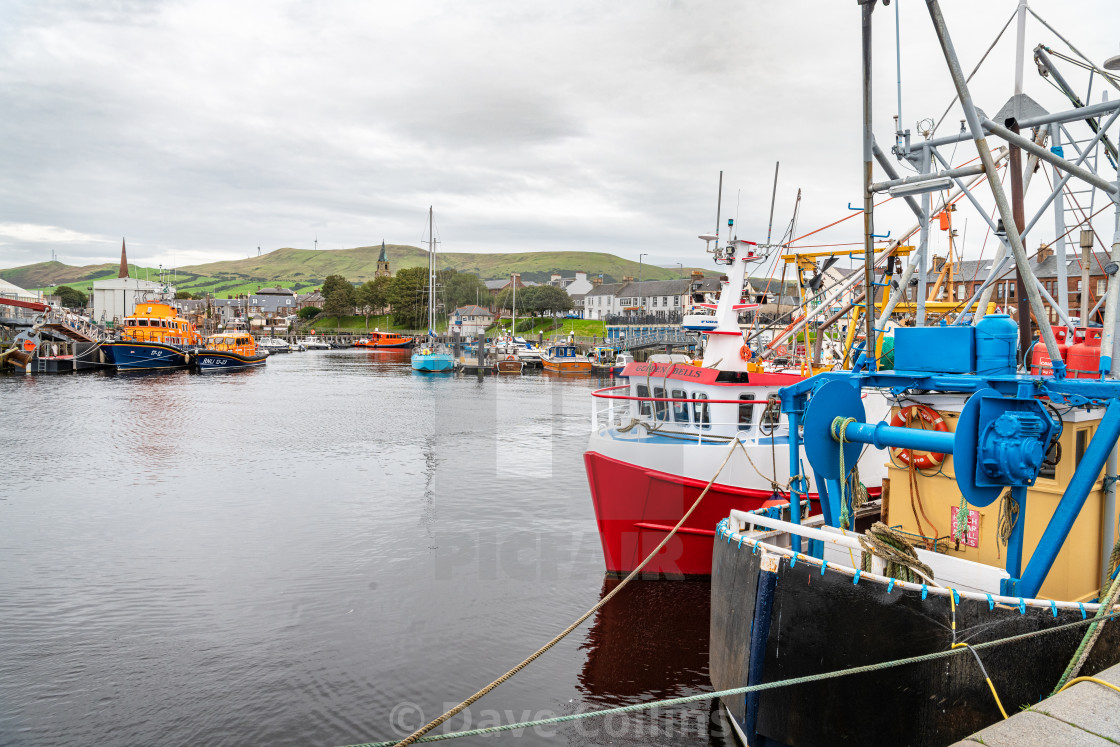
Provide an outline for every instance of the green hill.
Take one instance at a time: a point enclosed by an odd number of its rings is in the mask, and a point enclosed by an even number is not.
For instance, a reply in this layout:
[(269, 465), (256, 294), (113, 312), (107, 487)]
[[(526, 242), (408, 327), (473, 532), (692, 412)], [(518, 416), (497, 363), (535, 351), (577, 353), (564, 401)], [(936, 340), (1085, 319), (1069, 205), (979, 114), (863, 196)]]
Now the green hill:
[[(195, 293), (212, 293), (218, 295), (254, 292), (261, 286), (281, 284), (303, 293), (319, 286), (328, 275), (338, 274), (355, 283), (373, 279), (380, 245), (339, 250), (279, 249), (261, 256), (182, 267), (175, 271), (175, 287)], [(605, 282), (615, 282), (628, 275), (648, 280), (677, 278), (681, 270), (639, 263), (602, 252), (555, 252), (489, 253), (442, 253), (437, 256), (438, 267), (473, 273), (484, 279), (502, 278), (519, 271), (523, 280), (544, 281), (555, 271), (569, 278), (577, 271), (585, 271), (591, 276), (602, 274)], [(114, 263), (76, 267), (57, 262), (43, 262), (0, 271), (0, 277), (26, 289), (47, 289), (62, 284), (80, 286), (98, 279), (116, 277), (118, 265)], [(386, 245), (392, 272), (403, 268), (427, 265), (427, 252), (421, 248), (405, 245)], [(153, 279), (158, 275), (158, 269), (133, 266), (132, 275), (145, 274)]]

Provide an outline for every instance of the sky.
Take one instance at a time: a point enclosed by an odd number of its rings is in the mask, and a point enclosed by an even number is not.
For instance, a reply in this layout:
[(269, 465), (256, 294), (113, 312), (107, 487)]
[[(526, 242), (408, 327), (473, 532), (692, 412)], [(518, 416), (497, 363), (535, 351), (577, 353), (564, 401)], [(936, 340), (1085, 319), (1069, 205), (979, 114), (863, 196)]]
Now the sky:
[[(131, 262), (169, 267), (245, 257), (283, 247), (337, 249), (381, 243), (421, 245), (432, 205), (442, 251), (508, 252), (550, 250), (604, 251), (655, 264), (705, 266), (704, 244), (695, 237), (715, 229), (719, 172), (724, 170), (721, 218), (733, 217), (740, 237), (765, 242), (776, 161), (780, 162), (773, 230), (775, 241), (786, 231), (799, 188), (798, 236), (847, 215), (861, 192), (860, 10), (853, 0), (774, 3), (753, 0), (640, 0), (543, 2), (416, 0), (6, 0), (0, 33), (0, 268), (52, 259), (77, 265), (117, 260), (125, 236)], [(954, 92), (923, 0), (898, 0), (874, 13), (874, 124), (880, 143), (892, 142), (896, 108), (896, 8), (901, 28), (902, 126), (941, 116)], [(1120, 12), (1113, 2), (1035, 1), (1031, 7), (1097, 63), (1120, 52)], [(1016, 7), (1013, 1), (943, 0), (942, 6), (963, 66), (970, 71)], [(972, 83), (976, 103), (991, 115), (1012, 95), (1015, 48), (1013, 23)], [(1070, 108), (1027, 59), (1025, 91), (1051, 112)], [(878, 230), (903, 230), (914, 218), (896, 200), (878, 213)], [(859, 217), (801, 243), (861, 241)], [(973, 215), (963, 236), (966, 257), (984, 251), (982, 220)], [(1069, 50), (1031, 17), (1027, 24), (1027, 50), (1040, 43)], [(1067, 64), (1062, 69), (1084, 96), (1087, 75)], [(1052, 221), (1042, 221), (1029, 246), (1053, 236)], [(956, 107), (936, 134), (949, 134), (960, 127)], [(965, 141), (954, 156), (955, 163), (975, 157), (975, 147)], [(1092, 101), (1107, 89), (1096, 79)]]

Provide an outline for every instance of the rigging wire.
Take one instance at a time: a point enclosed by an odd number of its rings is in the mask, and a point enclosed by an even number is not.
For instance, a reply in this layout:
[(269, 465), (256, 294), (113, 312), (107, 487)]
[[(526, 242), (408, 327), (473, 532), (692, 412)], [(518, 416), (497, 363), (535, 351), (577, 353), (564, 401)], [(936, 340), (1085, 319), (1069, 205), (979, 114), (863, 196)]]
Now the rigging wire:
[[(1016, 17), (1018, 13), (1018, 8), (1016, 8), (981, 58), (972, 71), (965, 80), (966, 85), (972, 78), (974, 76), (998, 42), (1010, 24)], [(958, 96), (955, 94), (949, 105), (939, 119), (931, 131), (931, 137), (934, 135), (952, 108), (957, 102)]]

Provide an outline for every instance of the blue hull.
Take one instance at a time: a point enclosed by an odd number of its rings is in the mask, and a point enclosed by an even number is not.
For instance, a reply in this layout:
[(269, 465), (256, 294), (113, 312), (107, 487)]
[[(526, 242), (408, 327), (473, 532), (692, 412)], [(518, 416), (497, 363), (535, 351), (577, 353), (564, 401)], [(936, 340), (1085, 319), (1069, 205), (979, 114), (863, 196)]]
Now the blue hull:
[(254, 356), (250, 357), (228, 352), (201, 350), (194, 356), (194, 362), (200, 372), (206, 372), (230, 370), (239, 370), (263, 366), (267, 359), (267, 355)]
[(189, 351), (179, 346), (161, 343), (122, 341), (105, 343), (101, 348), (105, 356), (106, 363), (120, 370), (174, 369), (187, 367), (189, 362)]
[(451, 355), (445, 354), (414, 354), (411, 358), (412, 369), (423, 372), (450, 372), (454, 370), (454, 361)]

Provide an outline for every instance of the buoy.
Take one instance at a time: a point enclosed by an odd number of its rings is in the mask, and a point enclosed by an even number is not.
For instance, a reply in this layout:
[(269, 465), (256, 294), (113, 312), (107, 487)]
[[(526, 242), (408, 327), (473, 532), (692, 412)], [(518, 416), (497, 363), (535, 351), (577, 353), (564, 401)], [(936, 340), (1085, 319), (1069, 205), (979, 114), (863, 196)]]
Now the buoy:
[(788, 349), (786, 345), (782, 344), (777, 346), (775, 350), (776, 355), (781, 356), (786, 356), (788, 353)]
[[(897, 427), (907, 427), (915, 414), (936, 431), (947, 432), (947, 426), (938, 412), (925, 405), (918, 404), (902, 408), (891, 417), (890, 426)], [(944, 460), (945, 453), (929, 452), (915, 457), (910, 449), (891, 448), (891, 455), (904, 465), (912, 464), (918, 469), (928, 469), (940, 466)]]
[(739, 353), (741, 360), (746, 361), (751, 360), (752, 356), (752, 351), (748, 345), (745, 344), (741, 346)]

